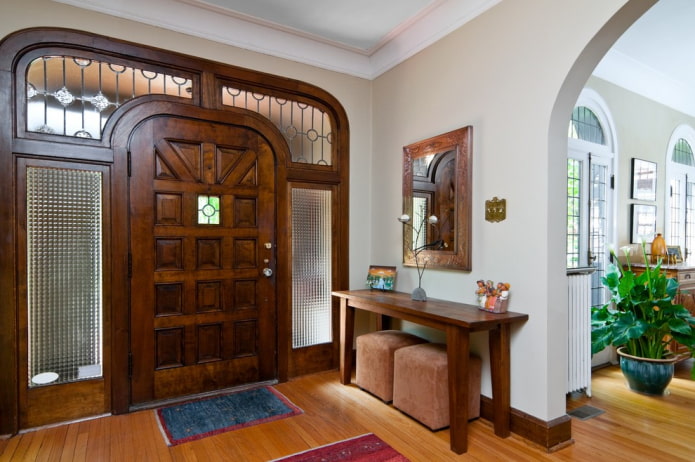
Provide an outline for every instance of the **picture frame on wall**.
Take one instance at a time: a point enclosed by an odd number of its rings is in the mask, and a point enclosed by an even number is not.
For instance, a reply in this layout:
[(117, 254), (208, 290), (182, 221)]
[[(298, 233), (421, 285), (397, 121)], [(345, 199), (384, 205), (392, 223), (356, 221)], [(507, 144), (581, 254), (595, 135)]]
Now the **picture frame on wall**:
[(636, 158), (632, 158), (632, 199), (650, 201), (656, 201), (657, 163)]
[(651, 242), (656, 233), (656, 213), (657, 209), (656, 205), (631, 204), (631, 243), (640, 243), (642, 238), (647, 242)]

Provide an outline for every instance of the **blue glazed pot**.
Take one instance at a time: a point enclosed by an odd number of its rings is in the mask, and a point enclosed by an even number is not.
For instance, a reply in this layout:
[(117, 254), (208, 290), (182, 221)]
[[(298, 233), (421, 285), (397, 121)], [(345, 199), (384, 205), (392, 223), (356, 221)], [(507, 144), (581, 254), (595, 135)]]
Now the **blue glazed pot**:
[(666, 359), (653, 359), (637, 357), (628, 354), (624, 351), (624, 347), (620, 347), (617, 351), (620, 357), (620, 363), (621, 369), (630, 389), (637, 392), (653, 395), (663, 395), (674, 374), (674, 365), (680, 357), (676, 356)]

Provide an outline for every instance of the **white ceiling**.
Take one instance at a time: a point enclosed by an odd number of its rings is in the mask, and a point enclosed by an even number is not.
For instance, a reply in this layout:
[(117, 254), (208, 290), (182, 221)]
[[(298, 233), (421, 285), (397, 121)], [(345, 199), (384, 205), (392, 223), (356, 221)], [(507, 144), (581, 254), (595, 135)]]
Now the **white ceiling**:
[[(369, 79), (376, 77), (492, 7), (503, 0), (170, 0), (53, 0), (58, 2), (130, 19), (251, 50)], [(695, 47), (695, 2), (691, 0), (661, 0), (623, 35), (598, 66), (595, 75), (691, 115), (695, 116)]]

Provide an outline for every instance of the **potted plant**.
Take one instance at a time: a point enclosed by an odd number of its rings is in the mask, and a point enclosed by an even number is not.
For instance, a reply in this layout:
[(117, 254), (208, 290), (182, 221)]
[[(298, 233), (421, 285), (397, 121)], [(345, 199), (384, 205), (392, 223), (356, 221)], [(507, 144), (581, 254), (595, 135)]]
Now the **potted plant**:
[[(622, 371), (631, 390), (658, 395), (663, 393), (673, 377), (674, 363), (685, 358), (670, 351), (668, 346), (672, 339), (689, 348), (691, 355), (695, 349), (695, 318), (684, 306), (673, 302), (680, 286), (675, 278), (669, 278), (661, 272), (661, 259), (652, 268), (646, 252), (646, 244), (642, 242), (642, 254), (645, 266), (644, 272), (638, 276), (633, 272), (630, 263), (630, 247), (623, 248), (627, 261), (627, 269), (623, 270), (615, 253), (611, 250), (614, 263), (609, 264), (606, 274), (601, 283), (611, 292), (611, 299), (605, 306), (592, 308), (592, 355), (611, 345), (617, 347)], [(691, 374), (695, 380), (695, 366)]]

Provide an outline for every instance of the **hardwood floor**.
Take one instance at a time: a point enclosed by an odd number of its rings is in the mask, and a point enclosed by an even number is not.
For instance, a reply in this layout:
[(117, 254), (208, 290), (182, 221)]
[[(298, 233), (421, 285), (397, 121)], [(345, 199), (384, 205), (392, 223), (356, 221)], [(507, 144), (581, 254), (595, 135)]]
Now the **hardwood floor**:
[(449, 430), (433, 432), (354, 386), (340, 386), (337, 371), (315, 374), (277, 385), (278, 389), (305, 411), (302, 415), (218, 435), (172, 447), (166, 446), (158, 428), (153, 411), (139, 411), (127, 415), (111, 416), (27, 432), (0, 442), (0, 461), (242, 461), (246, 462), (265, 461), (369, 432), (376, 434), (414, 462), (453, 461), (533, 461), (540, 460), (563, 461), (695, 461), (695, 382), (688, 379), (693, 359), (679, 365), (666, 397), (650, 397), (627, 391), (618, 367), (611, 366), (594, 372), (592, 383), (593, 397), (577, 396), (567, 398), (568, 411), (585, 404), (605, 410), (603, 414), (585, 421), (571, 419), (574, 444), (550, 454), (515, 435), (505, 439), (496, 438), (489, 422), (479, 419), (469, 425), (469, 453), (458, 456), (449, 451)]

